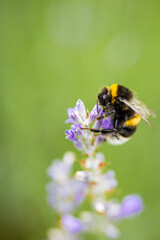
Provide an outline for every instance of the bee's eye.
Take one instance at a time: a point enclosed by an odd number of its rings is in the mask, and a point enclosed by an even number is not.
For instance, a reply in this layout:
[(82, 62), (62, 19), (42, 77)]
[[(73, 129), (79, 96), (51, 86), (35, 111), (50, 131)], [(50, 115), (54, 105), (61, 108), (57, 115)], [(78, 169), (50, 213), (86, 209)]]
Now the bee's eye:
[(98, 95), (98, 98), (99, 102), (102, 106), (106, 106), (109, 100), (109, 92), (107, 88), (108, 87), (104, 87)]
[(99, 94), (98, 96), (99, 102), (102, 106), (106, 106), (106, 105), (108, 102), (108, 95), (106, 94)]

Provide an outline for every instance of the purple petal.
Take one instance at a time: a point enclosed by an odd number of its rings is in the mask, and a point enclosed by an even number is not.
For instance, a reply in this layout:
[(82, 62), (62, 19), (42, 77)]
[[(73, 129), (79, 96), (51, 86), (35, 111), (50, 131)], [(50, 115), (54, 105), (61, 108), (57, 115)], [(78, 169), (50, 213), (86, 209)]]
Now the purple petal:
[(139, 195), (135, 194), (134, 195), (130, 195), (125, 197), (122, 201), (120, 208), (120, 211), (117, 217), (119, 218), (117, 219), (129, 218), (127, 217), (132, 217), (137, 214), (138, 214), (142, 211), (144, 207), (142, 199)]
[(76, 138), (73, 142), (75, 146), (78, 150), (83, 151), (83, 144), (77, 139)]
[[(65, 180), (62, 185), (52, 182), (47, 185), (48, 196), (47, 199), (49, 203), (53, 208), (56, 212), (63, 214), (67, 214), (74, 210), (78, 206), (82, 203), (85, 197), (86, 192), (87, 184), (86, 184), (75, 179), (69, 179), (71, 180), (64, 179)], [(63, 177), (63, 172), (61, 173), (58, 172), (60, 176)]]
[(81, 124), (79, 128), (79, 126), (72, 125), (71, 127), (73, 131), (76, 135), (76, 136), (80, 136), (82, 133), (81, 128)]
[(74, 108), (68, 108), (67, 111), (68, 116), (70, 116), (71, 111), (74, 111)]
[(107, 185), (108, 190), (114, 189), (118, 184), (117, 180), (115, 178), (115, 174), (113, 170), (108, 171), (106, 174), (105, 173), (102, 177), (103, 181), (105, 181), (106, 182), (108, 186)]
[(99, 120), (96, 120), (96, 121), (93, 126), (93, 128), (98, 129), (100, 129), (103, 125), (103, 119)]
[(69, 215), (65, 215), (61, 218), (63, 219), (61, 220), (63, 225), (66, 230), (73, 234), (76, 234), (81, 232), (84, 231), (84, 226), (83, 222), (79, 219), (74, 217), (73, 216), (68, 214)]
[(78, 115), (73, 109), (71, 112), (70, 110), (69, 117), (71, 120), (71, 121), (81, 124), (82, 120), (81, 119)]
[(103, 124), (102, 128), (105, 129), (113, 129), (113, 121), (111, 117), (107, 117), (109, 118), (105, 118)]
[(47, 199), (48, 202), (56, 212), (63, 214), (66, 213), (64, 214), (71, 212), (74, 208), (74, 206), (72, 202), (67, 199), (71, 196), (72, 196), (72, 192), (71, 191), (70, 186), (65, 186), (65, 189), (64, 187), (54, 183), (51, 183), (47, 185), (48, 194)]
[(95, 140), (94, 145), (96, 148), (100, 146), (105, 140), (105, 136), (101, 135), (98, 135)]
[(103, 163), (105, 160), (105, 155), (103, 153), (99, 152), (96, 154), (96, 158), (102, 161)]
[(65, 120), (66, 125), (67, 123), (71, 123), (80, 128), (82, 126), (80, 124), (74, 121), (70, 118), (70, 114), (72, 111), (76, 111), (72, 108), (70, 108), (69, 107), (68, 112), (69, 119)]
[(66, 124), (72, 122), (71, 119), (68, 119), (66, 120), (65, 121)]
[(85, 197), (86, 189), (87, 185), (84, 183), (78, 180), (74, 183), (76, 183), (75, 190), (74, 203), (76, 206), (80, 204), (81, 204)]
[(65, 131), (66, 136), (67, 134), (66, 139), (70, 139), (68, 140), (73, 141), (76, 139), (75, 136), (74, 132), (70, 129), (68, 130)]
[(55, 181), (57, 182), (61, 182), (62, 180), (62, 182), (67, 181), (65, 180), (69, 177), (71, 169), (69, 165), (68, 165), (62, 161), (54, 161), (53, 163), (47, 170), (48, 175)]
[(66, 124), (72, 122), (71, 118), (70, 120), (70, 115), (71, 111), (75, 111), (74, 110), (73, 108), (69, 108), (68, 107), (67, 112), (69, 119), (65, 120), (65, 122)]
[(77, 110), (82, 118), (84, 121), (86, 117), (86, 113), (85, 106), (81, 99), (79, 99), (76, 104)]
[[(97, 103), (94, 108), (92, 110), (89, 116), (89, 123), (91, 123), (95, 121), (98, 115), (97, 110)], [(98, 105), (98, 112), (100, 112), (101, 108), (99, 104)]]
[(71, 123), (80, 128), (81, 128), (81, 124), (78, 123), (70, 119), (66, 119), (68, 120), (65, 120), (66, 125), (67, 123)]
[(109, 170), (106, 174), (107, 178), (110, 178), (108, 179), (113, 178), (115, 177), (115, 172), (113, 170)]

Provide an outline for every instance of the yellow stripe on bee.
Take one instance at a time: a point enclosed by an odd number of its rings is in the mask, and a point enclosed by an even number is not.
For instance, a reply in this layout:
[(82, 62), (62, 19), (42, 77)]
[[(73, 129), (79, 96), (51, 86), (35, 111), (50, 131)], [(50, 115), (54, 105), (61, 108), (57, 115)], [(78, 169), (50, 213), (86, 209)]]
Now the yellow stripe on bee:
[(134, 118), (130, 119), (125, 122), (125, 125), (131, 127), (129, 126), (133, 127), (138, 125), (141, 119), (141, 118), (137, 113), (136, 116)]
[(117, 98), (118, 92), (118, 84), (114, 84), (110, 86), (110, 88), (112, 99), (112, 105), (115, 101), (116, 96)]

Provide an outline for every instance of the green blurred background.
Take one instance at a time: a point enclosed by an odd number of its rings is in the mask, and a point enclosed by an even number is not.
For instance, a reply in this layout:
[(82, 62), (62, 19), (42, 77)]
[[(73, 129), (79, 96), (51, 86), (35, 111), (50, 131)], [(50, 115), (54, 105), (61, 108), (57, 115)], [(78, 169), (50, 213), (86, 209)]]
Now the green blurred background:
[(142, 122), (132, 140), (121, 146), (113, 146), (105, 144), (100, 149), (105, 153), (107, 160), (111, 162), (111, 166), (116, 172), (121, 190), (121, 197), (127, 194), (136, 193), (141, 194), (145, 203), (145, 210), (138, 218), (120, 223), (121, 235), (121, 240), (160, 240), (160, 234), (159, 220), (160, 216), (160, 163), (159, 159), (160, 151), (160, 128), (159, 124), (160, 102), (160, 1), (156, 0), (98, 0), (57, 0), (36, 1), (32, 0), (0, 0), (0, 7), (0, 93), (0, 161), (1, 165), (0, 170), (1, 193), (0, 202), (0, 234), (2, 240), (37, 240), (45, 238), (47, 229), (55, 225), (55, 214), (46, 202), (46, 192), (45, 187), (49, 179), (46, 175), (46, 169), (54, 158), (62, 157), (65, 151), (70, 150), (76, 151), (77, 156), (81, 156), (69, 141), (65, 140), (64, 131), (70, 127), (63, 124), (67, 116), (66, 111), (68, 107), (73, 107), (78, 98), (82, 99), (90, 110), (95, 105), (97, 93), (102, 86), (118, 83), (135, 90), (140, 98), (156, 112), (158, 118), (151, 120), (156, 130), (154, 131), (144, 122)]

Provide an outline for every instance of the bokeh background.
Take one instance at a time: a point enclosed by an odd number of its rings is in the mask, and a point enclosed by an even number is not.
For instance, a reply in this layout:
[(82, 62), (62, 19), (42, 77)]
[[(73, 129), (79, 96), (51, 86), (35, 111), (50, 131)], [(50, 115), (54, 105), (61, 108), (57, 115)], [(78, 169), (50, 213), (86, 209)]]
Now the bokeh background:
[[(137, 132), (129, 142), (121, 146), (113, 146), (104, 144), (101, 150), (105, 153), (107, 160), (111, 162), (111, 168), (115, 169), (121, 190), (120, 198), (127, 194), (136, 193), (141, 194), (145, 203), (145, 210), (139, 217), (133, 220), (127, 220), (120, 224), (121, 234), (121, 240), (160, 240), (160, 234), (159, 222), (160, 216), (160, 126), (159, 122), (160, 102), (160, 0), (118, 0), (114, 1), (104, 0), (48, 0), (44, 1), (28, 0), (0, 0), (0, 7), (0, 139), (0, 180), (1, 184), (0, 211), (0, 234), (2, 240), (37, 240), (45, 238), (47, 229), (55, 225), (55, 214), (47, 203), (45, 187), (49, 179), (46, 174), (46, 170), (54, 158), (61, 158), (66, 150), (74, 150), (79, 157), (79, 152), (75, 150), (71, 142), (65, 140), (64, 131), (70, 127), (63, 124), (67, 117), (66, 108), (74, 106), (78, 98), (82, 99), (90, 110), (95, 105), (97, 93), (102, 86), (118, 83), (135, 90), (140, 98), (156, 112), (158, 118), (151, 120), (156, 130), (151, 129), (145, 122), (141, 122)], [(85, 239), (99, 239), (91, 237)]]

